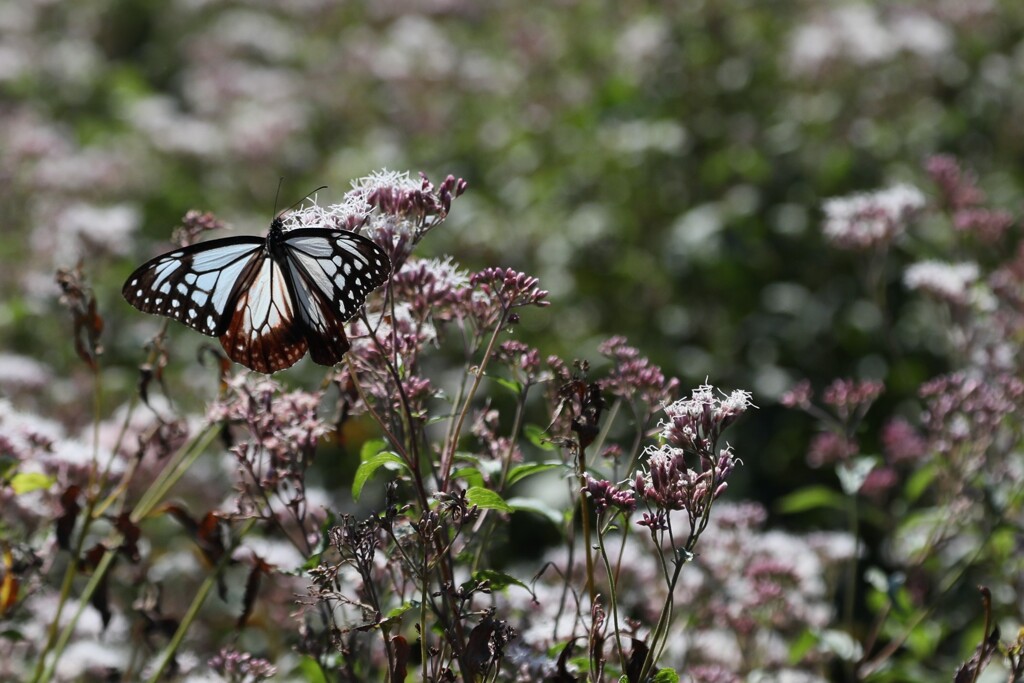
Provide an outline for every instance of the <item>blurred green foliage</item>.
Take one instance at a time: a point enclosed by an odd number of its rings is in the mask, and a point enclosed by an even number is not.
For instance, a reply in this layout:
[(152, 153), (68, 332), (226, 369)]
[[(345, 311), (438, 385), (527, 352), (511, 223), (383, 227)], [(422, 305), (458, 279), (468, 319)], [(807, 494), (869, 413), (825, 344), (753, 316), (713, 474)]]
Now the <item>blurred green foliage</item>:
[[(447, 224), (422, 247), (427, 254), (451, 253), (467, 268), (508, 265), (539, 276), (557, 305), (523, 318), (520, 335), (549, 352), (597, 360), (596, 343), (609, 334), (623, 334), (688, 387), (709, 377), (718, 386), (750, 388), (761, 407), (741, 435), (750, 495), (766, 500), (816, 476), (802, 466), (807, 422), (773, 407), (776, 397), (799, 377), (821, 384), (836, 376), (877, 376), (887, 381), (886, 408), (898, 406), (943, 365), (912, 321), (889, 336), (880, 332), (902, 307), (898, 267), (884, 274), (891, 312), (881, 311), (859, 283), (860, 259), (826, 248), (818, 232), (821, 200), (900, 178), (928, 189), (919, 164), (929, 153), (953, 152), (978, 171), (993, 200), (1013, 209), (1020, 190), (1021, 133), (1024, 8), (1020, 3), (896, 2), (822, 5), (816, 2), (488, 2), (259, 2), (90, 0), (72, 3), (7, 3), (0, 15), (0, 65), (3, 223), (0, 326), (4, 349), (40, 359), (72, 381), (48, 399), (77, 422), (88, 418), (75, 393), (77, 366), (48, 273), (81, 255), (104, 314), (109, 389), (130, 389), (141, 343), (156, 326), (119, 300), (120, 281), (138, 262), (164, 248), (172, 226), (188, 208), (211, 210), (243, 232), (258, 232), (269, 222), (277, 178), (284, 177), (281, 205), (326, 182), (337, 199), (351, 180), (379, 167), (426, 171), (436, 182), (450, 171), (471, 183)], [(67, 231), (67, 210), (79, 205), (124, 205), (137, 212), (137, 229), (120, 236)], [(196, 334), (172, 328), (181, 363), (193, 364)]]

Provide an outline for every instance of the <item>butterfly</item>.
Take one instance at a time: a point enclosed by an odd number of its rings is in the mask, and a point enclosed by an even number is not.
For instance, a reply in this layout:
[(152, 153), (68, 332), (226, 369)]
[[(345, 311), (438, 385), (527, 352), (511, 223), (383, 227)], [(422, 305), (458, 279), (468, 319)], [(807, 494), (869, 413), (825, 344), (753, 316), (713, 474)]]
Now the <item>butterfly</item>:
[(269, 374), (292, 366), (309, 350), (312, 361), (329, 367), (339, 362), (350, 346), (342, 325), (364, 305), (367, 295), (389, 279), (392, 266), (386, 253), (372, 241), (351, 231), (322, 228), (301, 228), (286, 230), (280, 215), (272, 221), (267, 237), (237, 236), (187, 246), (152, 259), (130, 274), (121, 292), (127, 301), (139, 310), (176, 319), (203, 334), (218, 337), (229, 358), (255, 371)]

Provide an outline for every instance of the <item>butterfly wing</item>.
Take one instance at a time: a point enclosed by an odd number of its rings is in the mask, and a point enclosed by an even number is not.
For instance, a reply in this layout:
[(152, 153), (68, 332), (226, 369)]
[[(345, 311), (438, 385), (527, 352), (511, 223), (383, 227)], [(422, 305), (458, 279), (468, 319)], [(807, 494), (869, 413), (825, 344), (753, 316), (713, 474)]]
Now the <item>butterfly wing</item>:
[(386, 253), (371, 240), (349, 231), (302, 228), (286, 232), (284, 255), (287, 265), (288, 282), (312, 359), (319, 364), (330, 366), (340, 362), (349, 345), (342, 324), (354, 315), (364, 303), (369, 293), (386, 282), (390, 275), (391, 265)]
[(298, 321), (286, 274), (288, 266), (268, 257), (262, 259), (251, 283), (237, 294), (227, 327), (220, 336), (221, 344), (231, 359), (256, 371), (269, 374), (289, 367), (301, 359), (308, 347), (303, 326)]
[(208, 336), (220, 336), (228, 326), (234, 301), (239, 291), (244, 290), (263, 258), (264, 238), (240, 236), (196, 244), (162, 255), (147, 262), (130, 275), (121, 292), (129, 303), (143, 312), (165, 316), (179, 321)]
[(269, 248), (267, 239), (255, 237), (235, 237), (188, 246), (151, 260), (132, 273), (121, 291), (128, 302), (143, 312), (166, 316), (179, 321), (204, 334), (217, 337), (231, 359), (259, 372), (272, 373), (295, 364), (309, 348), (313, 361), (327, 366), (338, 363), (349, 346), (342, 324), (362, 306), (368, 293), (388, 280), (391, 268), (387, 254), (370, 240), (349, 231), (302, 228), (285, 233), (280, 247)]

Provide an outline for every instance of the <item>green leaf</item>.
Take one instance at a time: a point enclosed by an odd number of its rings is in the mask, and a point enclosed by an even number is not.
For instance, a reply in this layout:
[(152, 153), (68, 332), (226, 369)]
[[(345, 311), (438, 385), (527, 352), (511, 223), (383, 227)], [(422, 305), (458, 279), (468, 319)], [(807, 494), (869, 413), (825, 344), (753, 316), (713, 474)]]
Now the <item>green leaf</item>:
[(42, 489), (47, 489), (55, 482), (55, 478), (44, 473), (32, 472), (21, 472), (13, 476), (10, 483), (16, 495), (20, 495)]
[(560, 527), (564, 520), (563, 514), (538, 499), (522, 497), (514, 497), (507, 501), (508, 505), (517, 511), (523, 511), (536, 513), (548, 519), (555, 527)]
[(935, 478), (938, 472), (938, 468), (933, 464), (927, 464), (916, 470), (911, 474), (905, 486), (905, 497), (908, 502), (915, 502), (921, 497), (924, 492), (928, 490)]
[(483, 464), (479, 456), (469, 452), (463, 451), (456, 451), (454, 455), (454, 460), (468, 462), (477, 467), (482, 467)]
[(393, 464), (405, 469), (405, 463), (397, 454), (390, 452), (381, 452), (369, 458), (361, 463), (355, 474), (352, 489), (353, 500), (358, 501), (364, 486), (368, 480), (376, 470), (382, 466), (389, 464)]
[(507, 389), (517, 396), (521, 393), (523, 388), (521, 384), (515, 381), (506, 379), (499, 377), (491, 377), (491, 379), (499, 385)]
[(846, 503), (845, 498), (841, 493), (824, 486), (810, 486), (799, 490), (781, 499), (777, 505), (777, 510), (784, 514), (791, 514), (820, 509), (827, 509), (846, 510)]
[(510, 513), (514, 510), (499, 494), (484, 487), (475, 486), (468, 489), (466, 493), (466, 499), (471, 505), (475, 505), (482, 509), (493, 509)]
[(679, 675), (674, 669), (664, 668), (657, 671), (652, 679), (653, 683), (679, 683), (680, 679)]
[(385, 449), (387, 445), (385, 439), (371, 439), (364, 442), (360, 451), (360, 461), (364, 462)]
[(522, 581), (504, 572), (489, 570), (481, 570), (473, 573), (472, 577), (476, 582), (484, 581), (488, 582), (492, 590), (502, 590), (511, 585), (516, 585), (530, 592), (529, 587)]
[(297, 667), (298, 671), (301, 672), (302, 680), (308, 683), (327, 683), (327, 680), (321, 667), (315, 659), (307, 655), (303, 655)]
[(407, 612), (415, 606), (413, 602), (407, 601), (393, 608), (386, 613), (383, 621), (390, 621), (395, 619)]
[(526, 424), (523, 429), (523, 434), (531, 444), (540, 449), (546, 451), (553, 451), (558, 450), (556, 446), (548, 440), (545, 430), (537, 425), (531, 424)]
[(818, 639), (817, 635), (812, 631), (808, 629), (799, 634), (789, 645), (789, 664), (794, 665), (798, 665), (817, 643)]
[(469, 487), (482, 487), (484, 483), (484, 479), (479, 469), (472, 467), (466, 467), (455, 470), (452, 474), (452, 479), (462, 479), (467, 483)]
[(507, 485), (511, 486), (521, 480), (538, 473), (565, 466), (561, 461), (546, 461), (544, 462), (529, 463), (518, 465), (510, 470), (507, 480)]

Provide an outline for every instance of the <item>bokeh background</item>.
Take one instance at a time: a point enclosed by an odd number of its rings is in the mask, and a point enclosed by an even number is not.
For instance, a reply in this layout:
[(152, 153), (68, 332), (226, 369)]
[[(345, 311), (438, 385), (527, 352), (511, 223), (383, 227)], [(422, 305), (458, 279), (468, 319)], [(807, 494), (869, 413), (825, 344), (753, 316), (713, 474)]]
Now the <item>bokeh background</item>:
[[(120, 297), (121, 281), (137, 264), (167, 248), (170, 232), (188, 209), (210, 210), (245, 234), (266, 230), (281, 177), (280, 209), (324, 183), (321, 199), (339, 200), (351, 180), (381, 168), (426, 172), (436, 183), (450, 172), (470, 182), (445, 225), (421, 245), (420, 255), (452, 255), (468, 269), (507, 265), (539, 276), (555, 305), (525, 315), (518, 334), (547, 352), (599, 362), (597, 343), (620, 333), (688, 387), (709, 380), (718, 387), (750, 389), (761, 408), (731, 435), (746, 464), (734, 485), (738, 495), (767, 502), (799, 485), (835, 475), (807, 469), (803, 456), (814, 425), (777, 405), (779, 395), (802, 377), (820, 386), (837, 376), (884, 379), (886, 411), (911, 410), (917, 385), (944, 369), (931, 329), (935, 312), (904, 301), (897, 249), (882, 279), (889, 311), (863, 288), (863, 258), (827, 247), (820, 233), (822, 200), (902, 180), (934, 195), (920, 164), (932, 153), (953, 153), (976, 172), (993, 205), (1017, 211), (1024, 149), (1024, 4), (1010, 0), (848, 2), (728, 0), (673, 2), (504, 1), (152, 0), (5, 0), (0, 8), (0, 386), (16, 404), (74, 426), (92, 421), (90, 373), (76, 357), (52, 273), (81, 260), (105, 317), (104, 389), (112, 406), (133, 390), (142, 345), (159, 323), (132, 310)], [(168, 377), (181, 401), (199, 406), (215, 387), (215, 375), (194, 360), (199, 335), (174, 325), (171, 346), (179, 351)], [(317, 381), (309, 362), (281, 377), (294, 385)], [(895, 334), (880, 334), (896, 318)]]

